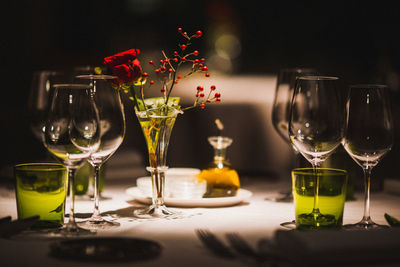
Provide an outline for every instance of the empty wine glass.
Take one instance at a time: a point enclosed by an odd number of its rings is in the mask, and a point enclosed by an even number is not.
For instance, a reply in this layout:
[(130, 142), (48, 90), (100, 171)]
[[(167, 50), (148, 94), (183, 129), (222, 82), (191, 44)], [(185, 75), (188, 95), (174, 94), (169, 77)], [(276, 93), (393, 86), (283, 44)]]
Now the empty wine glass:
[(99, 146), (99, 137), (100, 133), (99, 126), (99, 115), (94, 101), (91, 95), (91, 87), (83, 84), (55, 84), (48, 115), (46, 122), (44, 143), (47, 150), (59, 160), (68, 169), (70, 211), (68, 222), (59, 232), (63, 234), (79, 234), (86, 231), (76, 225), (74, 214), (74, 186), (75, 172), (93, 152), (97, 150)]
[(393, 143), (393, 125), (390, 108), (389, 100), (387, 94), (387, 87), (383, 85), (355, 85), (350, 87), (346, 110), (347, 111), (345, 136), (342, 143), (347, 152), (358, 165), (362, 167), (364, 174), (365, 195), (364, 204), (364, 215), (359, 223), (344, 226), (348, 229), (374, 229), (388, 227), (383, 225), (379, 225), (372, 221), (370, 214), (370, 180), (372, 168), (377, 165), (382, 158), (391, 150)]
[(106, 75), (80, 75), (76, 77), (78, 80), (89, 82), (93, 89), (93, 97), (99, 112), (100, 126), (100, 146), (88, 159), (88, 161), (94, 168), (95, 177), (94, 182), (94, 210), (90, 219), (86, 221), (79, 223), (80, 226), (91, 229), (104, 229), (121, 225), (119, 223), (107, 220), (101, 216), (99, 208), (99, 189), (100, 169), (103, 164), (111, 157), (121, 144), (124, 138), (126, 126), (124, 110), (120, 95), (120, 89), (117, 87), (114, 88), (111, 82), (117, 77)]
[[(274, 127), (277, 132), (286, 143), (292, 147), (295, 155), (297, 156), (298, 153), (295, 148), (291, 143), (289, 137), (288, 128), (290, 105), (293, 95), (295, 84), (296, 79), (301, 76), (312, 75), (316, 75), (317, 71), (313, 68), (286, 68), (281, 70), (278, 75), (275, 90), (272, 112), (272, 122)], [(292, 193), (289, 189), (288, 192), (284, 192), (283, 196), (272, 199), (271, 200), (278, 202), (288, 202), (292, 200)], [(290, 173), (288, 176), (290, 177)]]
[(344, 102), (338, 86), (338, 78), (325, 76), (304, 76), (297, 79), (294, 93), (291, 105), (289, 124), (289, 132), (290, 140), (296, 148), (312, 165), (315, 172), (315, 192), (314, 196), (313, 210), (311, 214), (304, 214), (302, 219), (313, 225), (323, 225), (334, 219), (329, 216), (321, 214), (318, 207), (318, 190), (319, 186), (318, 171), (320, 165), (340, 144), (343, 138), (344, 126)]

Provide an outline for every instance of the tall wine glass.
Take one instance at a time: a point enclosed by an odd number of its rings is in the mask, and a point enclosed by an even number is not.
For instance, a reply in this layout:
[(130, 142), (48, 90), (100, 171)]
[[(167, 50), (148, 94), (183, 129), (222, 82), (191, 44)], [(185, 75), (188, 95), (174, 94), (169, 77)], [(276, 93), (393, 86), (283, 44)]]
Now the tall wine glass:
[(360, 222), (350, 225), (346, 225), (345, 228), (354, 229), (373, 229), (387, 227), (383, 225), (379, 225), (372, 221), (370, 214), (370, 180), (372, 168), (377, 165), (382, 158), (391, 150), (393, 143), (393, 125), (390, 108), (389, 100), (387, 94), (387, 87), (383, 85), (355, 85), (350, 87), (350, 92), (347, 101), (346, 112), (347, 110), (345, 136), (343, 140), (343, 146), (347, 152), (358, 165), (362, 167), (364, 174), (365, 193), (364, 206), (364, 215)]
[(339, 90), (337, 77), (319, 76), (304, 76), (297, 79), (294, 93), (291, 105), (291, 109), (289, 123), (289, 132), (290, 140), (296, 148), (312, 165), (315, 172), (315, 192), (314, 197), (313, 210), (311, 214), (305, 214), (303, 219), (312, 224), (322, 225), (334, 219), (334, 216), (324, 215), (320, 213), (318, 205), (318, 190), (319, 186), (318, 171), (320, 165), (340, 144), (343, 138), (344, 126), (344, 102)]
[(104, 229), (121, 225), (119, 223), (106, 220), (101, 215), (99, 208), (99, 189), (100, 169), (103, 164), (109, 159), (122, 143), (125, 135), (126, 126), (124, 110), (120, 95), (120, 89), (112, 86), (112, 80), (117, 77), (106, 75), (80, 75), (75, 78), (90, 83), (93, 89), (93, 97), (99, 112), (100, 124), (100, 147), (88, 158), (88, 162), (94, 167), (95, 176), (94, 185), (94, 210), (90, 219), (78, 224), (82, 227), (92, 229)]
[[(275, 129), (280, 136), (286, 143), (292, 147), (296, 156), (298, 153), (295, 148), (291, 143), (289, 138), (288, 129), (290, 105), (293, 95), (295, 84), (296, 79), (299, 77), (309, 75), (316, 75), (317, 73), (316, 69), (312, 68), (284, 68), (286, 69), (281, 69), (278, 75), (275, 90), (272, 112), (272, 122)], [(288, 202), (292, 200), (292, 193), (289, 189), (288, 192), (284, 192), (283, 196), (272, 199), (271, 200), (278, 202)]]
[(62, 234), (78, 234), (86, 231), (76, 225), (74, 214), (74, 189), (75, 172), (85, 161), (92, 153), (98, 149), (100, 132), (99, 127), (99, 115), (94, 101), (91, 95), (91, 87), (83, 84), (57, 84), (53, 86), (54, 90), (45, 127), (45, 134), (44, 143), (46, 147), (68, 170), (70, 210), (68, 222), (61, 230)]

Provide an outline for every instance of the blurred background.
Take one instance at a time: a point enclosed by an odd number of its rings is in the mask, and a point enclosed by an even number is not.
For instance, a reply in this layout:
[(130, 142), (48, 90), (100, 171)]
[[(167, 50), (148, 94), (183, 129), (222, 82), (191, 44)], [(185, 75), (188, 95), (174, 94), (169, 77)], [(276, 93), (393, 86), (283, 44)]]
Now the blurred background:
[[(3, 35), (1, 39), (2, 96), (0, 106), (1, 132), (3, 147), (0, 176), (9, 176), (9, 167), (14, 164), (45, 158), (47, 153), (39, 140), (35, 138), (30, 128), (28, 107), (29, 95), (34, 71), (70, 69), (80, 66), (101, 65), (104, 57), (132, 48), (138, 48), (142, 51), (139, 57), (146, 71), (148, 59), (161, 60), (161, 49), (172, 52), (182, 39), (176, 28), (181, 27), (190, 34), (202, 29), (204, 36), (192, 44), (206, 58), (211, 77), (198, 76), (191, 78), (177, 87), (176, 95), (184, 94), (184, 104), (190, 104), (197, 85), (215, 84), (222, 94), (222, 103), (208, 106), (205, 110), (189, 111), (178, 119), (173, 133), (169, 155), (169, 165), (173, 167), (205, 167), (212, 159), (212, 149), (205, 138), (216, 134), (215, 119), (220, 118), (225, 125), (224, 135), (232, 137), (234, 141), (228, 151), (228, 156), (233, 166), (243, 175), (249, 174), (280, 178), (293, 166), (293, 153), (286, 143), (281, 140), (271, 124), (271, 112), (277, 74), (282, 67), (316, 67), (322, 74), (339, 76), (344, 87), (357, 83), (383, 83), (389, 86), (392, 94), (393, 114), (396, 125), (396, 142), (392, 151), (374, 170), (381, 177), (398, 178), (395, 168), (399, 154), (399, 134), (400, 42), (400, 8), (382, 3), (349, 2), (321, 5), (275, 1), (261, 4), (255, 0), (241, 1), (216, 0), (194, 1), (177, 0), (65, 1), (44, 0), (38, 1), (21, 0), (9, 2), (10, 7), (2, 11), (8, 15), (2, 21)], [(128, 129), (124, 143), (114, 156), (131, 166), (146, 166), (144, 141), (130, 103), (124, 98)], [(158, 91), (148, 94), (157, 95)]]

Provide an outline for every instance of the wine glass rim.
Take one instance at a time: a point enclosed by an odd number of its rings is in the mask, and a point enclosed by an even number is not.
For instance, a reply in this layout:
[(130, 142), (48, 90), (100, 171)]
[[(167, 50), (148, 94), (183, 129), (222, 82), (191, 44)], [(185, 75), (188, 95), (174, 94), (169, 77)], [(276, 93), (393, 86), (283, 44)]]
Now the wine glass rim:
[(340, 77), (332, 76), (324, 76), (309, 75), (305, 76), (301, 76), (296, 79), (303, 80), (313, 80), (318, 81), (329, 80), (333, 81), (334, 80), (338, 80), (339, 78)]
[(102, 74), (86, 74), (84, 75), (79, 75), (75, 76), (76, 78), (81, 79), (95, 79), (108, 80), (117, 79), (117, 76), (108, 75)]
[(54, 88), (67, 89), (90, 89), (91, 87), (90, 85), (84, 84), (70, 84), (64, 83), (66, 84), (54, 84), (53, 86)]
[(350, 88), (366, 89), (373, 88), (387, 88), (387, 85), (379, 84), (354, 84), (356, 85), (351, 85)]
[[(322, 167), (318, 168), (318, 170), (319, 172), (323, 172), (331, 174), (341, 175), (349, 173), (347, 171), (347, 170), (335, 168), (325, 167)], [(315, 173), (315, 169), (314, 169), (311, 167), (305, 167), (301, 168), (296, 168), (291, 171), (294, 173), (307, 174), (311, 174)]]
[(298, 73), (307, 72), (316, 72), (317, 70), (317, 69), (309, 67), (296, 67), (290, 68), (290, 67), (288, 68), (283, 68), (279, 71), (284, 72), (294, 72)]

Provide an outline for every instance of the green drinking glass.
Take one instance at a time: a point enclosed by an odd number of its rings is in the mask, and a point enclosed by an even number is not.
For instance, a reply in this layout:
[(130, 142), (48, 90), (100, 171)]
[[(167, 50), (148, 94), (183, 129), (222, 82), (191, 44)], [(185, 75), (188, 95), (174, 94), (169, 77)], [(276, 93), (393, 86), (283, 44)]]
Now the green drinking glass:
[(31, 228), (48, 228), (61, 227), (64, 222), (64, 218), (65, 202), (67, 190), (68, 173), (66, 169), (62, 164), (50, 163), (27, 163), (14, 165), (14, 173), (16, 184), (16, 195), (18, 219), (23, 219), (38, 215), (40, 216), (39, 220)]
[[(323, 168), (297, 168), (292, 171), (292, 185), (295, 208), (296, 224), (297, 229), (309, 230), (324, 229), (330, 229), (341, 228), (343, 221), (343, 214), (346, 197), (347, 175), (347, 171), (339, 169)], [(315, 208), (319, 208), (319, 213), (312, 212)]]

